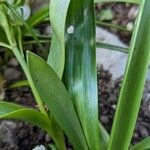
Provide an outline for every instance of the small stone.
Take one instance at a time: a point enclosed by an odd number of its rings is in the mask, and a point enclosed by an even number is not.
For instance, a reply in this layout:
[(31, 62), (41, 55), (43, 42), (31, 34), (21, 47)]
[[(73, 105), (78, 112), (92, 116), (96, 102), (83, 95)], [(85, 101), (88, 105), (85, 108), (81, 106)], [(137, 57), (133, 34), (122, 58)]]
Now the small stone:
[(139, 128), (142, 139), (143, 138), (150, 136), (149, 135), (147, 128), (143, 127), (145, 126), (140, 126), (140, 130)]
[(116, 105), (112, 105), (112, 107), (115, 111), (116, 108)]
[(132, 6), (128, 14), (128, 18), (132, 20), (136, 19), (136, 18), (138, 14), (139, 8), (138, 6), (134, 6), (133, 8)]
[(46, 142), (50, 142), (51, 140), (50, 136), (47, 134), (45, 136), (45, 140)]
[(107, 124), (109, 121), (108, 117), (106, 116), (101, 116), (100, 119), (103, 124)]
[(8, 64), (11, 66), (16, 67), (17, 67), (19, 63), (18, 62), (16, 58), (12, 58), (9, 62)]
[(4, 72), (5, 77), (7, 81), (10, 81), (19, 79), (21, 76), (21, 72), (14, 68), (6, 68)]
[(38, 146), (37, 146), (31, 150), (46, 150), (45, 146), (44, 145), (40, 145)]
[(129, 22), (127, 25), (127, 29), (128, 31), (132, 31), (134, 27), (134, 26), (133, 22)]

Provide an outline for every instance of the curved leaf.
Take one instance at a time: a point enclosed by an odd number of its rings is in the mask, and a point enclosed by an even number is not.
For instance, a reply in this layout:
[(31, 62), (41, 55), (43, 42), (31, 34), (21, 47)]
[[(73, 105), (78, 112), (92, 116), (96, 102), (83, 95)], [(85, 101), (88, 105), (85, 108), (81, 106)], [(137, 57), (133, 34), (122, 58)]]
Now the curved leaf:
[[(50, 18), (52, 29), (53, 29), (52, 40), (49, 56), (47, 61), (49, 65), (53, 68), (56, 73), (57, 71), (58, 76), (61, 78), (63, 74), (65, 61), (65, 25), (67, 13), (70, 1), (71, 0), (60, 0), (62, 1), (56, 0), (51, 0), (50, 3)], [(55, 58), (57, 59), (57, 63), (55, 63)]]
[(64, 76), (64, 82), (67, 88), (72, 100), (75, 105), (78, 115), (88, 143), (89, 148), (92, 150), (100, 150), (100, 141), (98, 113), (98, 109), (97, 86), (97, 73), (96, 66), (95, 35), (95, 23), (94, 0), (71, 0), (67, 16), (66, 23), (66, 52)]
[(10, 103), (8, 102), (0, 101), (0, 119), (20, 119), (18, 120), (26, 121), (38, 126), (39, 127), (50, 133), (51, 133), (51, 124), (48, 117), (45, 115), (33, 109), (23, 107), (19, 105)]
[(129, 148), (130, 142), (132, 137), (136, 122), (140, 106), (146, 78), (149, 64), (150, 52), (150, 41), (149, 43), (150, 35), (150, 10), (149, 12), (150, 4), (150, 0), (142, 0), (141, 3), (141, 7), (139, 15), (137, 20), (136, 25), (130, 47), (127, 66), (126, 67), (126, 71), (119, 98), (116, 111), (111, 134), (110, 139), (109, 146), (108, 150), (126, 150)]
[(149, 150), (150, 148), (150, 137), (148, 137), (146, 138), (132, 147), (131, 146), (130, 150)]
[(88, 150), (87, 146), (83, 131), (82, 130), (76, 111), (68, 93), (67, 92), (63, 84), (57, 75), (46, 62), (36, 55), (30, 52), (27, 53), (28, 59), (28, 67), (36, 87), (40, 95), (44, 102), (55, 118), (67, 135), (72, 143), (75, 149), (80, 150)]

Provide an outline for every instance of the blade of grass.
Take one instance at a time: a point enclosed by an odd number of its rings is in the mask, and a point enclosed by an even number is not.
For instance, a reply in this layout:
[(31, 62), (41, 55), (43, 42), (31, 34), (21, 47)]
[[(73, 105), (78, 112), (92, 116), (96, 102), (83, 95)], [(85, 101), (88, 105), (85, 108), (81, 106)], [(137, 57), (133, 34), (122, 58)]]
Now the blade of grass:
[(16, 82), (10, 85), (9, 88), (10, 89), (18, 88), (22, 87), (29, 86), (29, 84), (27, 80), (23, 80)]
[(95, 23), (94, 0), (71, 0), (67, 16), (66, 23), (66, 52), (64, 78), (64, 82), (72, 99), (72, 100), (75, 105), (81, 124), (85, 134), (88, 145), (91, 150), (100, 150), (100, 139), (98, 115), (98, 111), (97, 88), (96, 62), (95, 39)]
[(46, 62), (36, 55), (30, 52), (27, 53), (28, 59), (28, 67), (29, 69), (35, 85), (41, 97), (48, 108), (67, 135), (71, 141), (73, 145), (76, 150), (87, 150), (87, 144), (85, 139), (84, 134), (77, 116), (76, 111), (68, 93), (63, 84), (58, 76), (53, 70)]
[(102, 26), (110, 28), (114, 28), (121, 31), (127, 32), (131, 32), (133, 31), (127, 30), (128, 29), (124, 26), (123, 26), (116, 24), (108, 23), (100, 21), (96, 21), (96, 25), (101, 26)]
[(119, 51), (119, 52), (128, 53), (129, 51), (129, 49), (127, 48), (118, 46), (105, 43), (103, 43), (97, 42), (96, 45), (97, 48), (102, 48), (110, 50)]
[(130, 142), (132, 137), (136, 122), (140, 106), (146, 77), (149, 63), (150, 55), (150, 45), (149, 41), (150, 37), (150, 15), (149, 11), (150, 5), (150, 1), (148, 0), (142, 0), (141, 3), (141, 7), (140, 12), (138, 18), (136, 22), (136, 26), (131, 43), (130, 49), (127, 66), (126, 67), (126, 71), (120, 94), (116, 112), (113, 124), (108, 150), (126, 150), (129, 148)]
[(150, 148), (150, 137), (148, 137), (146, 138), (132, 147), (131, 146), (130, 150), (149, 150)]

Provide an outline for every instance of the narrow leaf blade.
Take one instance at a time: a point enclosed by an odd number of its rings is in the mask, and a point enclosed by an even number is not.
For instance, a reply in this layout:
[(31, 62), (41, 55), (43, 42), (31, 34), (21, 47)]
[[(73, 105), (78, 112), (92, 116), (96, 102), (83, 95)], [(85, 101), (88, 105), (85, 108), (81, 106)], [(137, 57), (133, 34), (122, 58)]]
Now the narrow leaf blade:
[(136, 28), (135, 28), (129, 52), (128, 61), (126, 68), (126, 71), (120, 94), (118, 103), (111, 134), (109, 146), (108, 150), (115, 150), (117, 149), (124, 150), (128, 149), (132, 137), (136, 122), (141, 102), (144, 86), (145, 81), (148, 69), (150, 54), (150, 45), (149, 41), (150, 37), (150, 15), (149, 11), (150, 5), (150, 1), (148, 0), (142, 0), (141, 3), (141, 7), (139, 15), (136, 24)]

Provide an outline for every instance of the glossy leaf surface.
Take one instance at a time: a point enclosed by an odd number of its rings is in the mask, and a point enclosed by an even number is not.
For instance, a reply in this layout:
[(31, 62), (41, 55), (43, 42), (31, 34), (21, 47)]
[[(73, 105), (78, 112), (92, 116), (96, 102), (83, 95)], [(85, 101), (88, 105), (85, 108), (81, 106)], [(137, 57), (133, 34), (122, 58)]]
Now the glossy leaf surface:
[(94, 1), (92, 0), (71, 0), (67, 16), (66, 23), (66, 50), (64, 78), (64, 82), (70, 95), (72, 100), (75, 105), (80, 121), (85, 134), (88, 145), (91, 150), (95, 150), (100, 149), (100, 134), (98, 124), (99, 124), (98, 117), (98, 111), (97, 88), (97, 78), (96, 63), (95, 40), (95, 22)]

